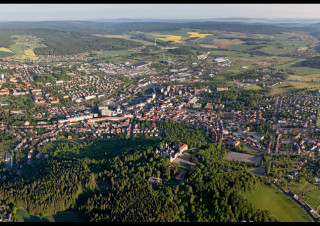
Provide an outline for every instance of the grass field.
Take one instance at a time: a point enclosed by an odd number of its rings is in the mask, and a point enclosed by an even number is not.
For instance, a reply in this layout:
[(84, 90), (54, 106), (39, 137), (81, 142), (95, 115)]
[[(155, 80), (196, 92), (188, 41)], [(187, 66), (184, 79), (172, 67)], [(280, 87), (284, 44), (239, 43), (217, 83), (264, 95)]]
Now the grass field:
[(210, 55), (224, 55), (228, 56), (224, 58), (250, 58), (251, 56), (250, 54), (244, 53), (240, 53), (235, 51), (221, 50), (215, 50), (213, 51), (209, 51), (211, 52)]
[(293, 59), (292, 61), (284, 64), (278, 65), (274, 68), (279, 69), (281, 69), (290, 70), (294, 72), (295, 72), (296, 75), (300, 75), (302, 76), (316, 74), (320, 74), (320, 69), (316, 68), (306, 67), (294, 66), (297, 64), (307, 59)]
[(316, 90), (320, 89), (320, 83), (316, 82), (285, 82), (278, 86), (273, 88), (270, 94), (271, 95), (278, 95), (282, 94), (295, 90), (303, 89), (312, 90)]
[(253, 45), (241, 44), (237, 44), (232, 46), (228, 49), (241, 52), (243, 51), (247, 51), (257, 46)]
[(281, 222), (311, 222), (311, 220), (307, 214), (292, 200), (287, 197), (275, 188), (273, 186), (269, 185), (262, 184), (258, 190), (247, 196), (247, 199), (257, 208), (263, 210), (267, 210), (277, 219)]
[(58, 213), (54, 215), (50, 216), (46, 216), (42, 218), (40, 217), (30, 215), (27, 211), (20, 209), (17, 210), (16, 220), (14, 221), (19, 222), (83, 222), (83, 220), (80, 216), (73, 212), (64, 212)]
[(246, 87), (243, 89), (250, 90), (258, 90), (263, 89), (259, 86), (254, 84), (254, 85), (247, 87)]
[(133, 53), (127, 50), (120, 50), (118, 51), (105, 51), (101, 54), (104, 56), (128, 56), (132, 54)]
[(15, 53), (8, 52), (0, 51), (0, 58), (8, 57), (9, 56), (13, 56), (14, 54)]
[(319, 80), (320, 80), (320, 72), (319, 74), (315, 74), (303, 75), (288, 75), (288, 80), (300, 79), (303, 82), (315, 82)]
[[(309, 38), (306, 36), (302, 37), (294, 33), (284, 33), (280, 34), (276, 34), (268, 37), (271, 39), (270, 42), (259, 50), (263, 52), (274, 55), (278, 55), (287, 54), (295, 52), (299, 50), (300, 51), (304, 49), (313, 42), (313, 39)], [(299, 48), (301, 47), (305, 47), (303, 49)]]
[(313, 190), (305, 196), (305, 200), (315, 209), (318, 211), (319, 211), (320, 207), (320, 192), (319, 188), (317, 188)]
[(298, 195), (302, 197), (303, 193), (304, 194), (306, 195), (303, 197), (314, 209), (318, 209), (320, 206), (320, 191), (319, 187), (304, 180), (305, 181), (300, 182), (300, 183), (293, 181), (292, 180), (289, 184), (288, 182), (287, 188), (291, 190), (297, 194)]
[(310, 183), (304, 180), (305, 181), (300, 182), (300, 183), (293, 181), (292, 180), (289, 184), (288, 182), (287, 188), (293, 191), (297, 194), (301, 196), (303, 194), (307, 192), (313, 191), (312, 190), (316, 187)]
[(198, 44), (202, 47), (205, 48), (214, 49), (219, 48), (215, 45), (209, 44)]

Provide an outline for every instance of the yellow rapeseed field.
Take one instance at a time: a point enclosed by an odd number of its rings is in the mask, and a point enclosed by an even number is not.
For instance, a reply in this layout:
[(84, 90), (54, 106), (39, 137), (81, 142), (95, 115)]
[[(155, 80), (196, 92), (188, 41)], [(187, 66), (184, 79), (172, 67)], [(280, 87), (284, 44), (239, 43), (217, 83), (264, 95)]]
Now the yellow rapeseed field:
[(23, 59), (24, 57), (25, 56), (30, 59), (32, 60), (36, 60), (40, 57), (37, 57), (32, 49), (26, 49), (28, 50), (24, 50), (25, 55), (22, 55)]
[(161, 34), (157, 35), (159, 34), (155, 35), (157, 36), (157, 39), (164, 41), (172, 41), (176, 43), (181, 43), (182, 36), (172, 35), (159, 35)]
[(212, 34), (201, 34), (197, 32), (186, 32), (191, 35), (189, 36), (190, 38), (193, 37), (206, 38), (204, 37), (208, 36)]
[(0, 51), (14, 53), (9, 49), (4, 47), (0, 47)]

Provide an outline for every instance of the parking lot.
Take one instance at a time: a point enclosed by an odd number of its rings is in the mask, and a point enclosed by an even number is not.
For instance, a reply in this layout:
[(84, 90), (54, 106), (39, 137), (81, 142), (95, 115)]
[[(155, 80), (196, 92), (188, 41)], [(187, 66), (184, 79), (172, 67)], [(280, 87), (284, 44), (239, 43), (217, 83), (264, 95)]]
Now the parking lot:
[(251, 163), (256, 163), (258, 167), (262, 162), (262, 156), (260, 155), (251, 155), (242, 153), (234, 152), (228, 152), (227, 157), (226, 159), (229, 160), (233, 161), (237, 161)]

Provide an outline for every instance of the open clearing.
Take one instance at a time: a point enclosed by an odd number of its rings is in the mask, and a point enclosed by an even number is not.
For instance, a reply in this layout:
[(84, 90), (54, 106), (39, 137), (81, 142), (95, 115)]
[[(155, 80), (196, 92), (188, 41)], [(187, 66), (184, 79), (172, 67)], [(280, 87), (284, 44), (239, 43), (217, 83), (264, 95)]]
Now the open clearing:
[(185, 152), (174, 160), (173, 163), (175, 163), (179, 165), (187, 165), (194, 166), (197, 164), (190, 162), (190, 154)]
[(43, 218), (35, 216), (30, 215), (26, 210), (18, 209), (15, 221), (18, 222), (80, 222), (84, 221), (80, 218), (80, 216), (73, 212), (67, 211), (69, 212), (61, 212), (54, 215), (48, 216), (43, 217)]
[(281, 222), (311, 222), (311, 219), (309, 217), (301, 207), (297, 205), (294, 201), (287, 197), (275, 188), (273, 186), (269, 185), (262, 184), (256, 191), (248, 195), (247, 198), (256, 208), (263, 210), (267, 210), (275, 217)]
[(249, 163), (257, 163), (255, 164), (260, 165), (262, 161), (262, 156), (260, 155), (251, 155), (242, 153), (234, 152), (228, 152), (227, 155), (226, 159), (232, 161), (237, 161)]
[(297, 51), (304, 51), (308, 49), (308, 47), (299, 47)]
[(256, 175), (261, 176), (263, 177), (265, 173), (265, 166), (261, 166), (263, 167), (257, 167), (248, 169), (248, 171)]

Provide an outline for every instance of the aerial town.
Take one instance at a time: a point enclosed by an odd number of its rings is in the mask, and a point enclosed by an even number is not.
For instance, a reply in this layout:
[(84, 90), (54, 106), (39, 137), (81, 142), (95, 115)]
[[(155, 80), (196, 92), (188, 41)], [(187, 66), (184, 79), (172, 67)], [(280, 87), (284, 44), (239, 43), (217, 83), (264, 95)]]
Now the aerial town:
[(124, 18), (122, 22), (75, 21), (0, 22), (0, 221), (7, 222), (84, 222), (251, 222), (320, 222), (320, 28), (318, 23), (312, 24), (295, 23), (265, 24), (206, 21), (157, 21), (123, 22), (129, 20)]

